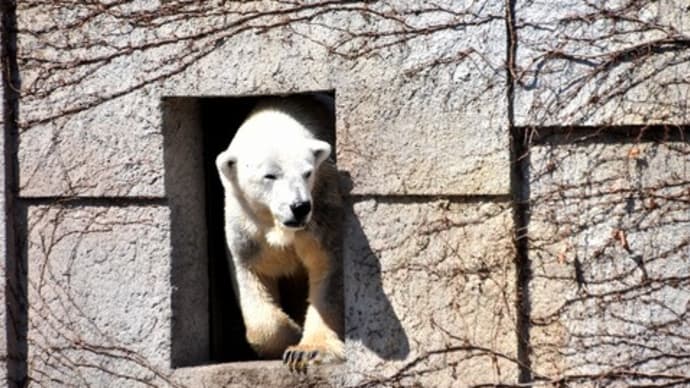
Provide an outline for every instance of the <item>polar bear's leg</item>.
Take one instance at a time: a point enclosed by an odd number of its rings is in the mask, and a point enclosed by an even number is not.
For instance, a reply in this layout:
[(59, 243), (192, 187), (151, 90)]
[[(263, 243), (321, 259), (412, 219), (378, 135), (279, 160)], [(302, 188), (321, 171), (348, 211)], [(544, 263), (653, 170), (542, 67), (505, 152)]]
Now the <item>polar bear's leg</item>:
[(283, 361), (293, 370), (304, 372), (308, 364), (315, 364), (339, 362), (344, 360), (344, 344), (341, 338), (343, 331), (341, 305), (335, 300), (340, 292), (336, 289), (340, 286), (335, 281), (337, 277), (337, 267), (334, 263), (334, 258), (329, 256), (317, 243), (312, 242), (308, 248), (302, 251), (303, 260), (309, 276), (309, 304), (306, 314), (302, 338), (298, 344), (287, 348), (283, 356)]
[(235, 268), (239, 291), (238, 296), (245, 326), (247, 339), (252, 348), (263, 358), (275, 358), (280, 357), (285, 349), (299, 341), (301, 333), (300, 327), (279, 307), (278, 292), (276, 280), (259, 276), (246, 268)]

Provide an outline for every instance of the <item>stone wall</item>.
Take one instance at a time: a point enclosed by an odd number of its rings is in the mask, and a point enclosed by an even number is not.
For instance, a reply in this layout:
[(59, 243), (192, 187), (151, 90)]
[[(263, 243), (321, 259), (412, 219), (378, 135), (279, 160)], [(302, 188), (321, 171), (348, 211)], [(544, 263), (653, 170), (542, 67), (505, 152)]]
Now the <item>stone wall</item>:
[[(154, 2), (133, 0), (67, 3), (27, 0), (2, 3), (3, 126), (3, 180), (0, 279), (0, 355), (6, 362), (0, 373), (10, 386), (398, 386), (479, 386), (535, 384), (690, 384), (690, 325), (690, 142), (690, 11), (683, 1), (642, 2), (622, 0), (601, 5), (583, 0), (535, 1), (374, 1)], [(344, 278), (347, 363), (313, 370), (306, 376), (291, 375), (278, 361), (214, 362), (209, 306), (215, 303), (207, 283), (213, 270), (207, 247), (213, 231), (206, 230), (205, 159), (203, 140), (203, 98), (294, 94), (313, 91), (335, 92), (337, 164), (349, 194), (344, 243)]]
[[(2, 290), (0, 298), (1, 307), (0, 310), (0, 359), (6, 363), (8, 353), (7, 352), (7, 310), (5, 307), (7, 304), (5, 296), (7, 272), (6, 269), (6, 260), (0, 260), (0, 286)], [(6, 230), (7, 226), (5, 222), (0, 223), (0, 257), (5, 258), (9, 255), (6, 249), (7, 235)], [(5, 170), (5, 158), (2, 158), (0, 165), (0, 185), (4, 194), (6, 189)], [(0, 368), (0, 378), (3, 382), (7, 380), (7, 366)], [(0, 208), (3, 209), (3, 222), (5, 218), (5, 211), (6, 207), (5, 200), (5, 195), (0, 196)], [(0, 148), (5, 149), (5, 137), (3, 131), (3, 135), (0, 139)], [(5, 115), (0, 116), (0, 125), (5, 129)], [(5, 98), (4, 93), (0, 93), (0, 103), (5, 106), (4, 102)], [(4, 32), (3, 24), (3, 20), (0, 19), (0, 27)], [(5, 37), (2, 36), (3, 42)]]
[[(569, 376), (613, 374), (619, 380), (640, 378), (651, 384), (656, 375), (682, 376), (687, 373), (687, 340), (690, 330), (687, 320), (690, 309), (690, 269), (687, 264), (690, 253), (690, 191), (690, 142), (672, 136), (662, 141), (645, 139), (628, 145), (625, 138), (598, 133), (564, 140), (561, 134), (547, 136), (533, 148), (531, 178), (532, 215), (529, 232), (533, 277), (531, 282), (533, 366), (535, 374)], [(633, 364), (634, 369), (622, 368)]]

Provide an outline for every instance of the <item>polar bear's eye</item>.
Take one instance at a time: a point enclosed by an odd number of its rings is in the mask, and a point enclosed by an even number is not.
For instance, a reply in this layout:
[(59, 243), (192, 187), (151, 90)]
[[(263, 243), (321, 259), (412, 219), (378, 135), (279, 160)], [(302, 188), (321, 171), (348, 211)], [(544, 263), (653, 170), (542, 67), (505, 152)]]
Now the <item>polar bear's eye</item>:
[(272, 174), (266, 174), (265, 176), (264, 174), (264, 179), (269, 180), (275, 180), (277, 179), (276, 175)]
[(311, 177), (312, 173), (312, 171), (306, 171), (308, 172), (304, 173), (304, 179), (309, 179)]

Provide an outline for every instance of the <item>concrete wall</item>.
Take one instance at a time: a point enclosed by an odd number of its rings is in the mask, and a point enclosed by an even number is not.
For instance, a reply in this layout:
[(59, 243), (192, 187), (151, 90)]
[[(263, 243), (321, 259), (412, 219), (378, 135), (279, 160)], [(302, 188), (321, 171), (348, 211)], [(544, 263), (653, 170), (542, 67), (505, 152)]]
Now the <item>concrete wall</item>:
[[(532, 152), (532, 212), (530, 238), (533, 278), (530, 286), (533, 325), (531, 338), (534, 349), (532, 361), (535, 372), (542, 375), (595, 375), (617, 370), (617, 379), (632, 379), (632, 373), (650, 377), (662, 373), (678, 376), (687, 375), (687, 360), (683, 355), (688, 348), (687, 338), (690, 333), (687, 317), (690, 306), (690, 269), (688, 264), (690, 228), (688, 185), (690, 181), (690, 143), (686, 140), (642, 141), (627, 145), (625, 139), (603, 134), (591, 135), (562, 145), (562, 135), (547, 136)], [(633, 370), (621, 370), (621, 365), (636, 365)]]
[[(605, 380), (688, 384), (690, 257), (690, 131), (690, 18), (684, 2), (670, 0), (641, 5), (622, 1), (600, 6), (579, 0), (540, 1), (340, 2), (166, 2), (126, 1), (109, 5), (44, 3), (25, 0), (2, 14), (19, 25), (18, 37), (5, 33), (16, 46), (21, 83), (18, 122), (3, 121), (4, 134), (19, 132), (18, 144), (6, 144), (4, 163), (17, 163), (18, 174), (4, 194), (17, 206), (3, 215), (0, 238), (6, 225), (22, 225), (17, 241), (3, 238), (1, 251), (18, 252), (6, 262), (27, 263), (26, 275), (0, 270), (0, 281), (23, 283), (28, 304), (2, 300), (0, 326), (10, 322), (6, 313), (17, 309), (29, 318), (19, 342), (29, 350), (14, 362), (10, 385), (216, 386), (383, 385), (459, 386), (572, 382), (592, 385)], [(209, 325), (203, 163), (198, 97), (284, 94), (335, 90), (337, 162), (348, 191), (347, 229), (344, 238), (344, 278), (347, 363), (294, 376), (275, 360), (209, 365)], [(0, 351), (12, 342), (3, 326)]]
[[(6, 259), (0, 259), (0, 289), (2, 292), (0, 298), (0, 336), (0, 360), (3, 360), (3, 366), (0, 370), (0, 381), (6, 381), (7, 377), (7, 369), (6, 365), (7, 355), (7, 341), (6, 337), (7, 333), (7, 314), (5, 294), (6, 294)], [(0, 186), (3, 190), (0, 196), (0, 209), (2, 209), (2, 223), (0, 223), (0, 258), (7, 258), (6, 248), (7, 244), (6, 223), (4, 222), (6, 218), (5, 191), (6, 184), (5, 177), (5, 158), (3, 157), (0, 163)], [(4, 93), (0, 93), (0, 105), (3, 109), (3, 113), (0, 117), (0, 125), (5, 129), (4, 100), (5, 102)], [(3, 131), (3, 136), (0, 136), (0, 149), (5, 150), (5, 137)], [(2, 47), (6, 37), (4, 33), (0, 35), (0, 47)], [(2, 27), (3, 20), (0, 18), (0, 31), (5, 31)]]

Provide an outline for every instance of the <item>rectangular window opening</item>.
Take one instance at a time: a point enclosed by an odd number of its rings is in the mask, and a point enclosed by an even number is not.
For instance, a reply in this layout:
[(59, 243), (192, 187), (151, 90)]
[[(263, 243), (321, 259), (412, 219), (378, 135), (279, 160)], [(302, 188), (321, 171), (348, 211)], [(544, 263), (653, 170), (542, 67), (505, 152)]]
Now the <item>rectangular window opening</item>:
[[(256, 104), (263, 96), (243, 96), (239, 97), (167, 97), (162, 100), (166, 191), (171, 212), (172, 280), (172, 321), (171, 346), (172, 368), (226, 362), (250, 361), (259, 359), (245, 339), (245, 330), (240, 310), (232, 287), (224, 231), (224, 192), (216, 170), (215, 157), (226, 149), (238, 129)], [(307, 286), (306, 277), (299, 277), (280, 281), (281, 305), (284, 311), (301, 324), (306, 310)], [(333, 148), (335, 135), (334, 117), (330, 117), (329, 140)], [(300, 95), (328, 94), (333, 100), (334, 92), (307, 92)], [(335, 159), (335, 147), (331, 156)]]

